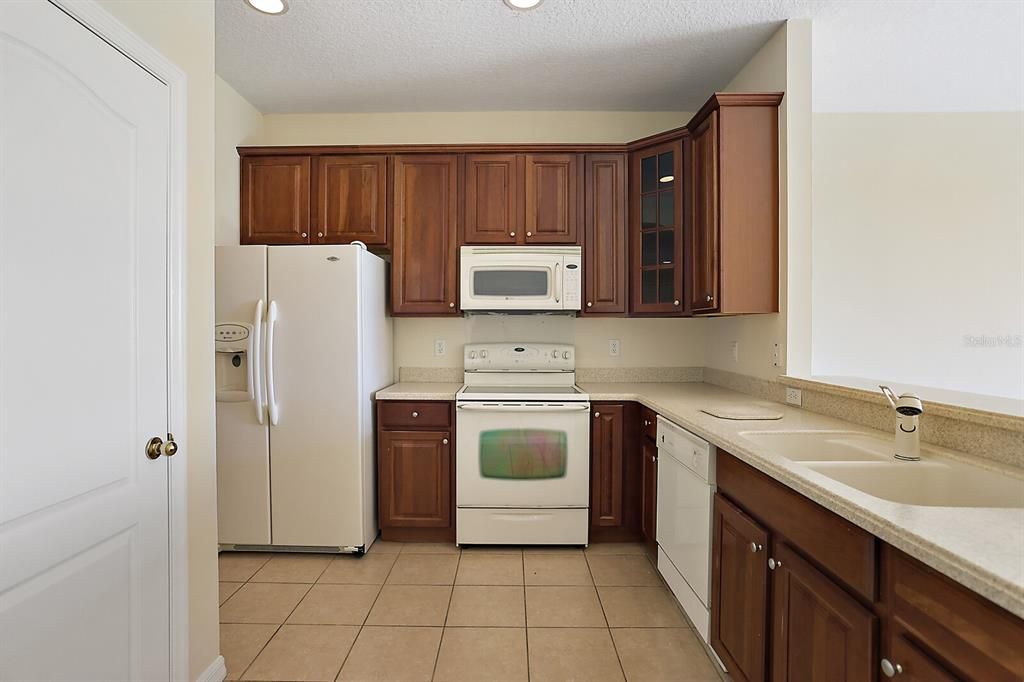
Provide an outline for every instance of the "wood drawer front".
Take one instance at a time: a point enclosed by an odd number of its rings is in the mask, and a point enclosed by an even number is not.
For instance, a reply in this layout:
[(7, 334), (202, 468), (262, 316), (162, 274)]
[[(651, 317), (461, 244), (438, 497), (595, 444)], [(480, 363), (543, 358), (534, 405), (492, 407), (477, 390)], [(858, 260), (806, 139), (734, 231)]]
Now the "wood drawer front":
[(883, 545), (884, 599), (896, 624), (929, 651), (947, 667), (965, 679), (994, 682), (1024, 679), (1024, 621), (891, 546)]
[(384, 429), (393, 428), (446, 428), (450, 426), (451, 420), (451, 403), (447, 401), (380, 401), (378, 405), (379, 427)]
[(657, 413), (643, 405), (641, 408), (641, 431), (644, 436), (656, 441), (657, 433)]
[(785, 538), (833, 577), (866, 600), (874, 602), (877, 592), (876, 559), (877, 539), (871, 534), (737, 459), (723, 450), (718, 450), (717, 479), (718, 488), (758, 521)]

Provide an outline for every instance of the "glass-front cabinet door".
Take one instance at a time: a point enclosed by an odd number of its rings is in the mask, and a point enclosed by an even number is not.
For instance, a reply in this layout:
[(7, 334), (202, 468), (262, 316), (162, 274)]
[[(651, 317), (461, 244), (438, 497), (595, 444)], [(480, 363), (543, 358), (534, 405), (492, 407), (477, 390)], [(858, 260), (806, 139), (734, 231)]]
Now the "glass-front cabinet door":
[(685, 213), (683, 203), (683, 139), (678, 139), (636, 151), (632, 154), (630, 231), (631, 235), (632, 275), (631, 312), (635, 314), (680, 314), (684, 312), (682, 264), (683, 260), (683, 221)]

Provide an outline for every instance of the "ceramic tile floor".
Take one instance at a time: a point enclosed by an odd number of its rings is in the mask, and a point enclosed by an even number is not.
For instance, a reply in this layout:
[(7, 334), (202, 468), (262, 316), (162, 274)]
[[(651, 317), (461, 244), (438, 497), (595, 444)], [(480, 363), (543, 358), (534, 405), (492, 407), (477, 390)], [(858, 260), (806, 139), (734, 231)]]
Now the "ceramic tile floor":
[(719, 682), (718, 674), (640, 544), (599, 544), (586, 549), (456, 548), (448, 545), (377, 542), (363, 558), (304, 554), (225, 553), (220, 555), (221, 646), (230, 679), (278, 681), (486, 682), (582, 682), (623, 681)]

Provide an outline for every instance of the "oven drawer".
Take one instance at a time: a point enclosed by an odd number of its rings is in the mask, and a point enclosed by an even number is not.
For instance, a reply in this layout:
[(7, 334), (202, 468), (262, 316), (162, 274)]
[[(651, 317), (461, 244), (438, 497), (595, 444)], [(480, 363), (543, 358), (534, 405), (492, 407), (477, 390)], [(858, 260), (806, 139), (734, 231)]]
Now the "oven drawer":
[(451, 421), (451, 403), (447, 401), (378, 401), (379, 426), (384, 429), (397, 428), (449, 428)]
[(456, 514), (457, 544), (546, 545), (586, 545), (588, 540), (588, 509), (488, 509), (458, 508)]

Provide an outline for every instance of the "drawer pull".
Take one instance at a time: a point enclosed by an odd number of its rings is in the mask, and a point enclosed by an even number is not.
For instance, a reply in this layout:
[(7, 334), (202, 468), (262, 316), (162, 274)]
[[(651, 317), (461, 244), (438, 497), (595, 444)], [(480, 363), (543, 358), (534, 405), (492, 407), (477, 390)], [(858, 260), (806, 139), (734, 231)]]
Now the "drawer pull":
[(410, 415), (414, 418), (418, 418), (419, 414), (417, 411), (413, 411)]
[(599, 418), (600, 416), (600, 412), (595, 412), (594, 415), (595, 418)]
[(894, 664), (887, 659), (883, 658), (880, 665), (881, 670), (886, 677), (892, 678), (902, 673), (904, 668), (899, 664)]

